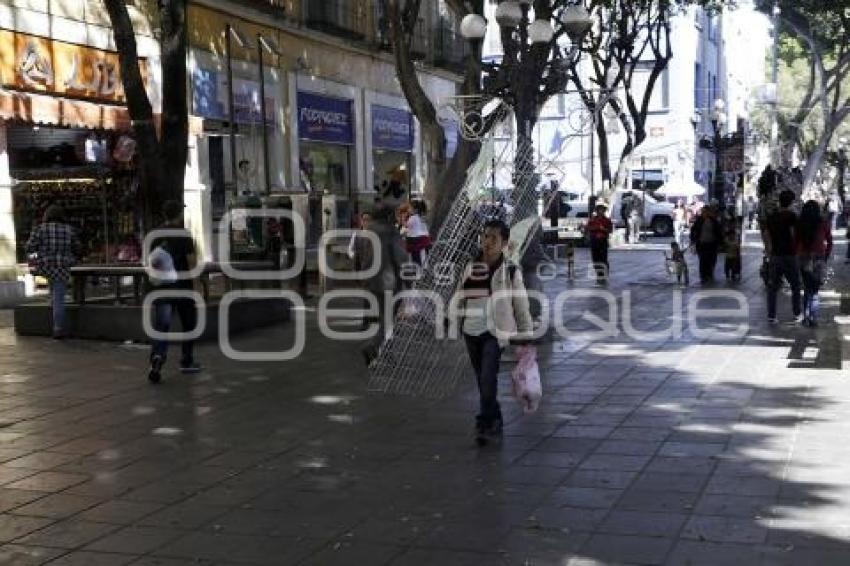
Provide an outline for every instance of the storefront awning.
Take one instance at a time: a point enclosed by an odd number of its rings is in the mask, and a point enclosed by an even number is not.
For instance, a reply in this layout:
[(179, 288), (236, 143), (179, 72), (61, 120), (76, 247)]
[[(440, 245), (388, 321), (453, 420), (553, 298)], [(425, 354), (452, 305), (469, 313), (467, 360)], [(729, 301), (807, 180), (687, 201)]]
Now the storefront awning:
[(0, 119), (21, 121), (35, 124), (52, 125), (77, 128), (114, 130), (128, 130), (130, 126), (129, 114), (126, 107), (106, 105), (58, 97), (11, 91), (0, 91)]

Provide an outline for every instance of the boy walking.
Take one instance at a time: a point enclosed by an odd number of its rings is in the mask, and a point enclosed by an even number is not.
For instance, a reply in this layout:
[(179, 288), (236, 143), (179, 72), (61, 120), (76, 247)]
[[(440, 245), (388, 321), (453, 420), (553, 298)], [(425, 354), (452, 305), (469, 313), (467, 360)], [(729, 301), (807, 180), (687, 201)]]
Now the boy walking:
[[(161, 229), (175, 231), (173, 235), (162, 236), (153, 240), (153, 249), (150, 254), (151, 267), (157, 270), (161, 278), (151, 282), (156, 290), (168, 290), (191, 291), (194, 287), (194, 281), (185, 276), (196, 264), (196, 252), (194, 240), (188, 231), (183, 228), (183, 205), (175, 201), (167, 201), (163, 206), (163, 212), (166, 219)], [(164, 298), (155, 301), (153, 305), (153, 328), (159, 332), (169, 332), (174, 312), (179, 316), (183, 333), (192, 332), (197, 326), (197, 306), (193, 299), (185, 297)], [(152, 340), (148, 380), (155, 385), (161, 381), (161, 372), (167, 358), (168, 342), (161, 340)], [(182, 353), (180, 364), (180, 372), (186, 374), (200, 372), (200, 366), (195, 362), (193, 353), (194, 341), (186, 340), (181, 343)]]

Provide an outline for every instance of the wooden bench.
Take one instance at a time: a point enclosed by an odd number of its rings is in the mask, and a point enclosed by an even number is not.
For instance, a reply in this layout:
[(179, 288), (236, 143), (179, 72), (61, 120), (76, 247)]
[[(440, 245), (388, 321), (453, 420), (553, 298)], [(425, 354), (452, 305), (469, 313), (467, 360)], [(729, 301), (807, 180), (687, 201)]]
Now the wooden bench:
[[(115, 302), (122, 303), (121, 277), (132, 277), (132, 292), (133, 304), (140, 305), (143, 297), (143, 284), (147, 274), (146, 269), (140, 264), (129, 263), (125, 264), (78, 265), (71, 268), (73, 301), (80, 305), (86, 304), (86, 283), (90, 277), (107, 278), (111, 280), (113, 297)], [(270, 261), (236, 261), (229, 264), (234, 268), (243, 271), (253, 271), (274, 270), (274, 264)], [(212, 273), (224, 273), (220, 263), (211, 262), (205, 264), (204, 269), (200, 277), (205, 301), (209, 299), (209, 278)], [(225, 274), (227, 290), (232, 289), (234, 281)], [(238, 280), (240, 289), (245, 287), (245, 280)]]

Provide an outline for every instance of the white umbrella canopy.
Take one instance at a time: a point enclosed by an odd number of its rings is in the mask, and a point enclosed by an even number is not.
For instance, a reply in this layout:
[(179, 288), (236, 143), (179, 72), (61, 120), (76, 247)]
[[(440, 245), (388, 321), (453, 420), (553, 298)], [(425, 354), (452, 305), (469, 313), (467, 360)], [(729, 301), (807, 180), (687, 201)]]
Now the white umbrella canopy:
[(682, 197), (687, 198), (703, 196), (706, 192), (706, 188), (692, 180), (686, 180), (672, 179), (655, 191), (655, 194), (664, 197)]

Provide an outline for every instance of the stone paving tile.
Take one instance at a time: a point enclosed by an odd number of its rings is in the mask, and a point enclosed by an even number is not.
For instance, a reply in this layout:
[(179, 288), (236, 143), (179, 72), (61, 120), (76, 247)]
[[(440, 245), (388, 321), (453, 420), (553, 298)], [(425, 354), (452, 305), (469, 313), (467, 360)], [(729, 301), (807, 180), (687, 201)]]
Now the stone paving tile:
[(595, 470), (577, 470), (569, 476), (563, 486), (586, 487), (592, 487), (611, 489), (622, 489), (628, 486), (638, 475), (638, 471), (617, 471)]
[(685, 474), (650, 472), (645, 472), (636, 478), (632, 486), (633, 489), (643, 491), (656, 491), (673, 492), (696, 493), (701, 492), (709, 480), (709, 474)]
[(79, 548), (117, 529), (114, 525), (84, 521), (73, 518), (57, 522), (43, 529), (34, 532), (24, 537), (17, 539), (16, 542), (27, 545), (73, 549)]
[(100, 524), (114, 532), (86, 546), (85, 550), (110, 553), (147, 554), (161, 548), (181, 535), (181, 532), (173, 529), (134, 525), (114, 531), (113, 525)]
[(650, 460), (651, 456), (647, 455), (636, 456), (603, 454), (594, 454), (583, 460), (578, 469), (584, 471), (592, 470), (611, 471), (639, 471), (643, 469)]
[(680, 540), (668, 558), (668, 564), (695, 566), (716, 566), (720, 564), (760, 565), (767, 566), (783, 564), (825, 564), (830, 564), (830, 562), (815, 562), (793, 561), (791, 555), (780, 548), (763, 545), (756, 545), (733, 543), (721, 543), (705, 541)]
[(581, 550), (581, 554), (591, 556), (606, 563), (653, 564), (663, 564), (665, 557), (674, 544), (674, 540), (670, 538), (627, 536), (604, 534), (596, 534), (590, 538)]
[(0, 513), (4, 513), (29, 503), (40, 498), (45, 497), (45, 493), (41, 492), (15, 489), (0, 488)]
[(144, 503), (114, 499), (91, 508), (85, 511), (79, 515), (80, 518), (91, 521), (121, 525), (128, 525), (163, 508), (162, 505), (154, 503)]
[(189, 499), (143, 517), (137, 520), (136, 524), (149, 526), (179, 529), (196, 529), (212, 521), (227, 512), (227, 507), (206, 505), (193, 499)]
[(682, 538), (702, 541), (744, 543), (762, 543), (766, 541), (768, 528), (755, 521), (736, 518), (722, 517), (699, 516), (695, 515), (689, 520), (682, 533)]
[(301, 539), (286, 537), (270, 537), (248, 536), (195, 532), (183, 536), (153, 553), (157, 556), (199, 560), (240, 562), (275, 565), (284, 564), (295, 564), (308, 558), (323, 548), (326, 543), (317, 539)]
[(21, 468), (11, 468), (0, 465), (0, 486), (7, 487), (12, 487), (9, 485), (29, 476), (35, 475), (37, 471)]
[(557, 530), (565, 530), (569, 532), (595, 532), (609, 511), (605, 509), (595, 509), (560, 506), (546, 504), (533, 511), (527, 522), (528, 526)]
[(3, 513), (0, 517), (0, 543), (10, 542), (53, 523), (52, 520), (43, 518), (16, 516)]
[(85, 551), (75, 551), (64, 555), (50, 562), (50, 566), (123, 566), (128, 564), (137, 559), (137, 556), (108, 553), (101, 553)]
[(15, 508), (12, 512), (13, 514), (60, 519), (69, 517), (94, 506), (103, 501), (103, 498), (93, 498), (60, 493), (53, 493), (31, 503)]
[(637, 511), (625, 511), (615, 510), (610, 513), (599, 527), (598, 532), (622, 535), (634, 535), (650, 537), (676, 538), (681, 528), (688, 519), (688, 515), (683, 513), (656, 513)]
[(633, 488), (627, 491), (617, 503), (617, 508), (627, 510), (677, 513), (687, 513), (691, 512), (699, 498), (699, 494), (684, 492), (663, 492)]
[(403, 554), (388, 562), (393, 566), (476, 566), (483, 563), (492, 564), (502, 564), (499, 554), (484, 554), (472, 552), (430, 549), (409, 549)]
[(757, 496), (715, 495), (706, 493), (698, 502), (694, 510), (695, 514), (702, 515), (714, 515), (728, 517), (751, 518), (765, 518), (771, 516), (773, 506), (776, 502), (773, 497)]
[(4, 466), (37, 470), (41, 471), (48, 470), (75, 460), (77, 456), (70, 454), (65, 454), (56, 452), (40, 451), (13, 460), (5, 461)]
[(630, 440), (606, 440), (596, 449), (595, 454), (628, 455), (641, 456), (652, 455), (661, 447), (661, 443), (645, 442)]
[(585, 487), (565, 487), (557, 489), (551, 493), (548, 499), (549, 504), (573, 507), (597, 509), (606, 509), (611, 508), (614, 504), (623, 494), (623, 490)]
[(12, 566), (33, 566), (45, 564), (58, 556), (62, 555), (64, 551), (59, 549), (20, 545), (16, 544), (11, 544), (0, 546), (0, 564)]
[(14, 482), (7, 484), (9, 488), (48, 492), (59, 491), (86, 481), (88, 477), (84, 475), (45, 471), (34, 474)]
[(298, 562), (299, 566), (349, 566), (355, 564), (368, 564), (377, 566), (388, 564), (395, 558), (399, 557), (407, 550), (403, 547), (345, 541), (332, 543), (329, 547), (324, 548), (304, 561)]

